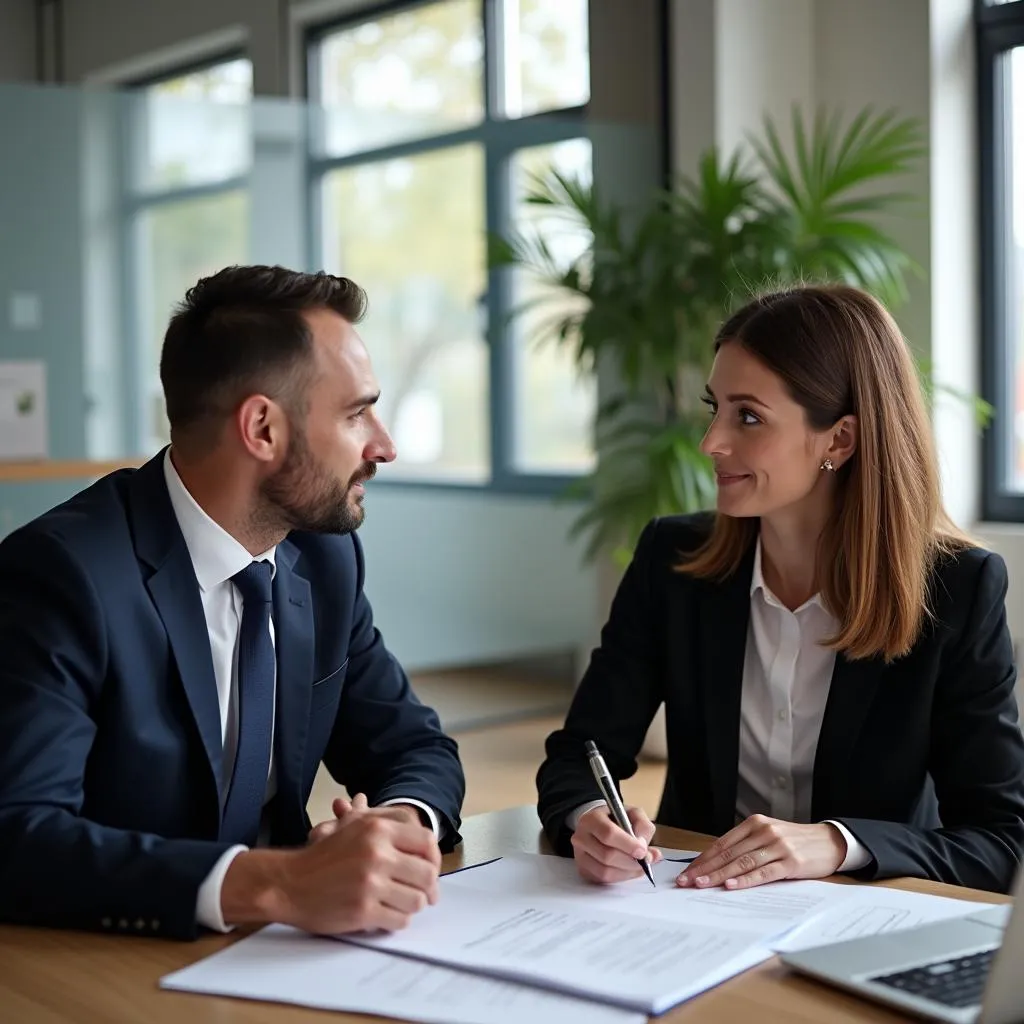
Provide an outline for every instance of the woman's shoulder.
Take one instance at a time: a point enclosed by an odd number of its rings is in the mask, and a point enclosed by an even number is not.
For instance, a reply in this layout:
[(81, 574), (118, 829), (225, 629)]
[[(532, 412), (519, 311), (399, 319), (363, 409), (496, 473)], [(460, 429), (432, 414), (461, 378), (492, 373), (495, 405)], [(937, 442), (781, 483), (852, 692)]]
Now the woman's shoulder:
[(711, 535), (715, 519), (715, 512), (698, 512), (696, 513), (662, 516), (650, 521), (644, 531), (639, 546), (648, 546), (653, 557), (666, 556), (675, 561), (679, 556), (694, 553)]
[[(931, 586), (933, 598), (938, 606), (961, 611), (960, 617), (972, 606), (980, 602), (988, 604), (1003, 601), (1007, 587), (1007, 572), (1005, 562), (999, 554), (976, 544), (959, 544), (939, 552), (936, 556), (931, 567)], [(940, 618), (944, 617), (937, 606)]]
[(1005, 574), (1006, 570), (1003, 558), (997, 553), (975, 543), (961, 543), (939, 551), (934, 560), (931, 571), (934, 578), (939, 581), (960, 583), (975, 580), (982, 574)]

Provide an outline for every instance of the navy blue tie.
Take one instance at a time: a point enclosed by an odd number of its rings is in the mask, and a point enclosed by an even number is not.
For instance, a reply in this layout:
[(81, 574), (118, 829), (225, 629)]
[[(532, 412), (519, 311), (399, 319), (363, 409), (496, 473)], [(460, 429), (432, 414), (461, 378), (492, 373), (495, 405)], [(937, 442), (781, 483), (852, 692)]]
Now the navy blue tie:
[(237, 668), (238, 680), (238, 722), (236, 755), (231, 782), (223, 811), (220, 839), (225, 842), (255, 845), (258, 833), (270, 766), (274, 705), (275, 663), (274, 649), (269, 630), (272, 601), (272, 566), (267, 560), (252, 563), (231, 578), (243, 597), (243, 609), (239, 640)]

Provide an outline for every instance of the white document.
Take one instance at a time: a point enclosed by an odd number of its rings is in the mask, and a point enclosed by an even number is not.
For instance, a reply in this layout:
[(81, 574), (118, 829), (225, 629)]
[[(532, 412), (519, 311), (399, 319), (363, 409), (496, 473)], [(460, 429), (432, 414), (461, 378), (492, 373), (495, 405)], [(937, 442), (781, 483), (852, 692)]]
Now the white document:
[(606, 903), (609, 909), (626, 910), (624, 903), (657, 897), (676, 887), (675, 879), (697, 853), (690, 851), (662, 851), (681, 860), (663, 860), (652, 866), (655, 886), (643, 875), (628, 881), (606, 886), (591, 884), (581, 878), (572, 859), (538, 854), (513, 854), (482, 865), (445, 875), (443, 885), (506, 893), (529, 899), (551, 896), (582, 900), (592, 907)]
[(771, 944), (778, 952), (791, 952), (836, 942), (910, 928), (974, 913), (993, 905), (919, 893), (864, 885), (839, 887), (849, 892), (847, 898)]
[(46, 374), (46, 364), (39, 360), (0, 361), (0, 459), (42, 459), (47, 457), (48, 449)]
[[(461, 885), (448, 885), (442, 882), (440, 902), (419, 913), (406, 931), (388, 934), (340, 936), (345, 941), (456, 967), (523, 981), (645, 1012), (656, 1014), (772, 956), (763, 936), (751, 931), (661, 918), (641, 912), (626, 913), (582, 905), (578, 900), (549, 897), (529, 899), (514, 891), (496, 892)], [(658, 900), (647, 899), (642, 907), (656, 907)]]
[[(768, 940), (799, 926), (827, 907), (843, 902), (848, 896), (847, 887), (819, 881), (785, 881), (743, 890), (678, 888), (674, 881), (687, 862), (664, 860), (653, 866), (655, 887), (644, 877), (613, 885), (600, 886), (582, 880), (572, 859), (533, 854), (518, 854), (443, 877), (442, 892), (448, 888), (467, 889), (510, 896), (539, 903), (551, 898), (587, 911), (604, 910), (642, 915), (646, 919), (658, 919), (714, 929), (723, 927)], [(693, 855), (684, 851), (665, 851), (669, 857), (685, 858)]]
[(199, 962), (161, 979), (162, 988), (295, 1004), (322, 1009), (374, 1014), (433, 1024), (608, 1024), (646, 1024), (646, 1015), (488, 976), (471, 974), (317, 937), (277, 924), (264, 929)]

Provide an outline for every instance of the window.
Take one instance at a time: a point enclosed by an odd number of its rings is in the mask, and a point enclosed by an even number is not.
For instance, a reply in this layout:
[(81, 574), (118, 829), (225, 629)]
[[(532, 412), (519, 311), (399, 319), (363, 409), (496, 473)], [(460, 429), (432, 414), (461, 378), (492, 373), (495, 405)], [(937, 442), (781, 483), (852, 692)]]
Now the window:
[(233, 58), (146, 83), (129, 96), (127, 124), (128, 232), (126, 251), (126, 293), (132, 301), (131, 320), (139, 343), (136, 348), (134, 428), (132, 442), (146, 452), (167, 443), (169, 434), (158, 370), (163, 334), (173, 307), (199, 278), (234, 263), (246, 263), (248, 250), (249, 209), (246, 179), (252, 161), (249, 104), (252, 92), (252, 71), (249, 59)]
[(984, 396), (997, 410), (985, 440), (984, 514), (987, 519), (1024, 521), (1024, 2), (1020, 0), (976, 0), (979, 61), (979, 147), (981, 156), (983, 365)]
[[(543, 332), (543, 323), (556, 315), (556, 305), (549, 299), (535, 315), (530, 301), (541, 297), (541, 287), (527, 278), (514, 279), (513, 302), (529, 311), (510, 327), (515, 391), (513, 454), (515, 468), (520, 472), (577, 474), (591, 470), (594, 458), (590, 432), (596, 394), (593, 378), (580, 378), (575, 372), (568, 347), (552, 345)], [(592, 160), (590, 141), (578, 139), (520, 150), (513, 158), (514, 218), (517, 225), (531, 223), (543, 232), (551, 253), (557, 262), (567, 264), (580, 255), (589, 240), (577, 231), (568, 231), (558, 217), (544, 217), (538, 208), (523, 203), (523, 196), (531, 176), (550, 168), (589, 180)]]
[[(315, 108), (311, 161), (314, 264), (355, 279), (369, 291), (369, 315), (361, 328), (382, 385), (382, 415), (395, 436), (400, 460), (386, 471), (391, 479), (548, 491), (592, 466), (590, 430), (595, 398), (592, 383), (579, 379), (567, 350), (543, 342), (534, 321), (509, 316), (534, 285), (487, 269), (487, 236), (535, 214), (521, 202), (526, 176), (551, 166), (589, 176), (591, 159), (585, 121), (589, 76), (586, 0), (434, 0), (403, 5), (322, 28), (309, 38), (309, 92)], [(557, 241), (566, 254), (585, 242), (577, 237)]]

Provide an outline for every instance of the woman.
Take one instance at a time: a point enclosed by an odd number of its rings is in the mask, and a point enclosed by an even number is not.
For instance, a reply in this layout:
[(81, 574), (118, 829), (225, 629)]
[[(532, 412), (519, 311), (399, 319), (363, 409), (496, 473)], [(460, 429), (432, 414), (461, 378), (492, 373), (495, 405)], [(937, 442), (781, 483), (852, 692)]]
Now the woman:
[(721, 329), (705, 398), (712, 418), (701, 448), (713, 461), (718, 485), (717, 514), (655, 519), (642, 534), (564, 728), (550, 735), (538, 777), (540, 816), (558, 851), (574, 855), (582, 876), (601, 883), (635, 877), (654, 827), (640, 808), (630, 808), (636, 840), (612, 823), (589, 770), (583, 744), (594, 739), (615, 779), (629, 778), (652, 717), (664, 701), (669, 755), (659, 822), (722, 837), (677, 878), (678, 885), (744, 887), (785, 878), (818, 878), (843, 870), (865, 879), (911, 875), (997, 891), (1009, 890), (1024, 846), (1024, 751), (1014, 694), (1015, 671), (1004, 606), (1007, 575), (1002, 558), (975, 547), (944, 515), (930, 427), (911, 356), (895, 323), (878, 301), (850, 287), (806, 287), (764, 296), (737, 312)]

